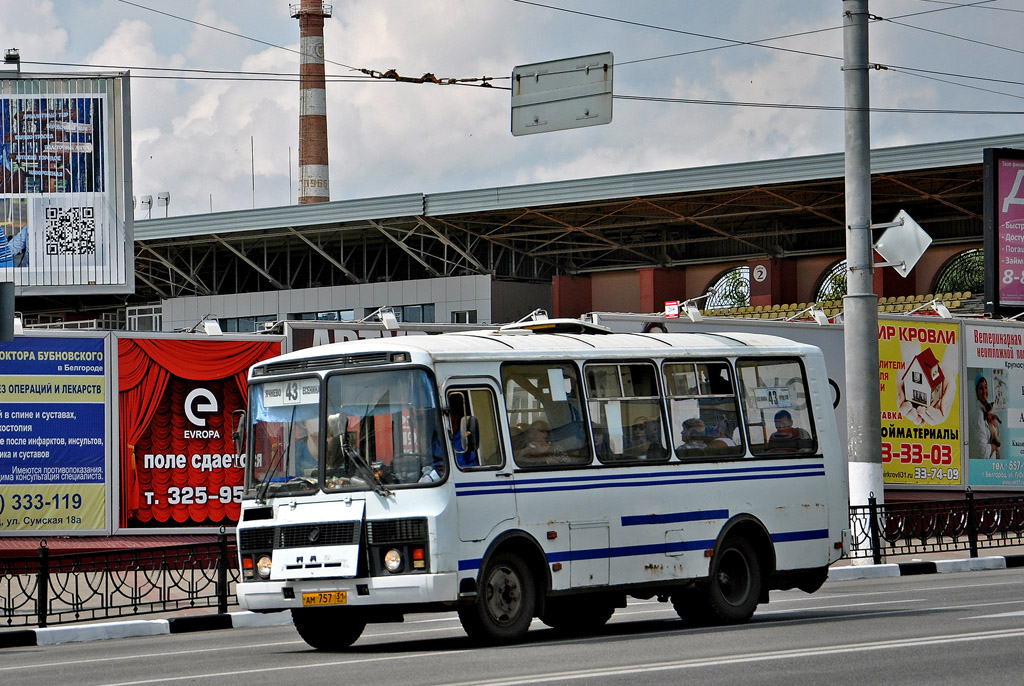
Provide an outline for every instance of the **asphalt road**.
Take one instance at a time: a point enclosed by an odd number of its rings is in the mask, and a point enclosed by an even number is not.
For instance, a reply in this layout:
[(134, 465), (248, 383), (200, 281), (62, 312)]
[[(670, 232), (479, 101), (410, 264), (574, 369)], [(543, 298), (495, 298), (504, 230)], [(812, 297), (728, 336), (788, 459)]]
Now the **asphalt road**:
[(309, 649), (290, 626), (240, 629), (6, 649), (0, 654), (0, 684), (99, 684), (400, 684), (460, 686), (509, 684), (811, 684), (1019, 684), (1024, 672), (1024, 568), (991, 571), (829, 582), (818, 593), (776, 592), (747, 625), (706, 629), (685, 628), (668, 605), (653, 601), (631, 601), (600, 634), (566, 639), (536, 622), (526, 642), (515, 646), (483, 649), (470, 646), (454, 614), (409, 616), (404, 624), (371, 625), (352, 649), (343, 653), (318, 653)]

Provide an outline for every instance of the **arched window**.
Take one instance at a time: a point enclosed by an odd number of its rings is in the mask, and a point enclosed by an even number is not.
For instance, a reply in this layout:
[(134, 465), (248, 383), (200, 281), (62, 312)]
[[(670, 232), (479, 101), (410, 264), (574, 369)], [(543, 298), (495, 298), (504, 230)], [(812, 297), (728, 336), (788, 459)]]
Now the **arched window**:
[(721, 309), (746, 306), (750, 304), (749, 266), (737, 266), (723, 273), (711, 286), (712, 295), (707, 299), (706, 309)]
[(935, 280), (934, 293), (949, 293), (967, 291), (974, 293), (982, 293), (984, 289), (984, 254), (982, 249), (969, 249), (958, 254), (949, 259), (939, 270)]
[(847, 263), (845, 259), (834, 264), (824, 275), (816, 292), (816, 302), (840, 300), (847, 294)]

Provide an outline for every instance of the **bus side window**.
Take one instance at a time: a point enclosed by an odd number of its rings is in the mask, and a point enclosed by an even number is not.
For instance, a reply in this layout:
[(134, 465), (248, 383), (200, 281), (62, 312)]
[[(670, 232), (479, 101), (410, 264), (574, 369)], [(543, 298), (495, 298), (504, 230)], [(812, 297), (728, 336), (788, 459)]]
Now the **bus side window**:
[(817, 452), (817, 443), (813, 421), (808, 403), (809, 396), (803, 367), (797, 359), (770, 359), (766, 360), (740, 360), (737, 366), (746, 417), (747, 429), (751, 451), (754, 455), (779, 456), (790, 454), (812, 455)]
[(669, 457), (665, 435), (655, 365), (648, 363), (629, 363), (625, 364), (587, 364), (584, 368), (592, 427), (592, 437), (596, 455), (601, 462), (631, 461), (664, 461)]
[[(501, 452), (495, 400), (494, 395), (489, 388), (465, 388), (449, 390), (446, 397), (448, 405), (451, 430), (451, 445), (456, 464), (461, 468), (466, 469), (485, 467), (498, 467), (504, 462)], [(462, 435), (462, 419), (468, 416), (475, 417), (477, 426), (476, 450), (467, 450), (467, 443)]]
[(589, 433), (584, 428), (581, 394), (578, 372), (573, 364), (553, 362), (537, 364), (505, 363), (501, 371), (505, 406), (515, 462), (521, 467), (541, 467), (589, 464), (591, 462)]
[(731, 369), (727, 362), (669, 362), (664, 365), (664, 377), (671, 418), (672, 433), (676, 455), (681, 459), (716, 457), (738, 457), (744, 454), (742, 438), (739, 429), (739, 412)]

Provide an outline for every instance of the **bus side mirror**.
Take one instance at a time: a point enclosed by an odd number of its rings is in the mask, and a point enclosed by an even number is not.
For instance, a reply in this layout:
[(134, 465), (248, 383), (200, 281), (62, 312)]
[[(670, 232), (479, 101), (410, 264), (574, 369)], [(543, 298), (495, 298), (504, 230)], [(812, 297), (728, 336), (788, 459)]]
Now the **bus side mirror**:
[(477, 450), (479, 446), (479, 423), (477, 417), (470, 415), (462, 417), (460, 423), (460, 430), (462, 450), (467, 453), (471, 453)]
[(245, 452), (246, 425), (246, 412), (243, 408), (233, 411), (233, 423), (232, 438), (235, 448), (236, 453), (240, 454)]

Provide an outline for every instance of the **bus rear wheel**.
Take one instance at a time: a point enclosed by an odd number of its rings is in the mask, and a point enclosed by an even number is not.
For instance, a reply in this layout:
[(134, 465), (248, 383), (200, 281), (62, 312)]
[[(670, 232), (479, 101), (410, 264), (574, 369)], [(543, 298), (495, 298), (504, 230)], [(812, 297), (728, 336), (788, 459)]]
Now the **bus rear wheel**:
[(711, 562), (709, 577), (705, 583), (700, 599), (700, 612), (714, 623), (725, 624), (734, 624), (748, 621), (756, 609), (760, 598), (762, 587), (761, 572), (756, 553), (748, 541), (742, 538), (732, 538), (726, 540), (715, 552)]
[(349, 647), (358, 639), (365, 628), (366, 621), (359, 612), (350, 609), (330, 608), (304, 608), (291, 610), (293, 623), (301, 638), (314, 649), (321, 651), (337, 651)]
[(516, 555), (498, 552), (489, 560), (480, 579), (480, 584), (475, 602), (471, 605), (460, 608), (458, 612), (461, 624), (469, 637), (478, 643), (491, 644), (511, 643), (523, 639), (532, 621), (536, 605), (536, 590), (533, 578), (526, 564)]

